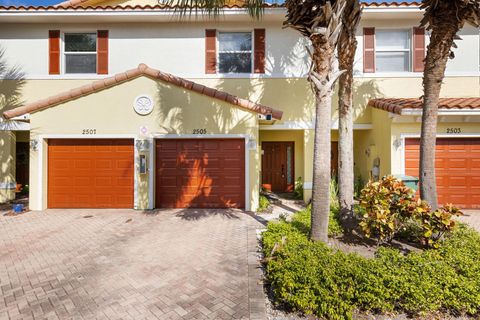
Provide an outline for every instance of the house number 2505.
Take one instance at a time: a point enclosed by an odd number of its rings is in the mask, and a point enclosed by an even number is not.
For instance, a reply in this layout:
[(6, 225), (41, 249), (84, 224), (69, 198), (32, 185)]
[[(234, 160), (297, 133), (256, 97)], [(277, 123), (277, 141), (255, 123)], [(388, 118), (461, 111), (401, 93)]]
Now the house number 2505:
[(207, 129), (193, 129), (193, 134), (205, 134), (207, 133)]
[(82, 132), (83, 135), (92, 135), (96, 134), (96, 129), (83, 129)]

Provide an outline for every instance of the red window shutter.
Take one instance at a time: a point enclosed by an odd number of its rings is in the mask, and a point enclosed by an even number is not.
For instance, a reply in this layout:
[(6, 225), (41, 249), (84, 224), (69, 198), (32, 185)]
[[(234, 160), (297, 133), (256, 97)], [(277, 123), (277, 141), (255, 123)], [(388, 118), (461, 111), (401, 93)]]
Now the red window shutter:
[(424, 70), (425, 47), (425, 29), (418, 27), (414, 27), (413, 32), (413, 72), (423, 72)]
[(60, 74), (60, 31), (58, 30), (49, 30), (49, 74)]
[(265, 73), (265, 29), (254, 29), (254, 72), (257, 73)]
[(98, 30), (97, 33), (97, 74), (108, 74), (108, 41), (109, 31), (107, 30)]
[(216, 54), (217, 56), (216, 47), (216, 30), (214, 29), (209, 29), (207, 30), (206, 31), (206, 51), (205, 70), (206, 74), (215, 74), (216, 72), (217, 67)]
[(364, 37), (364, 50), (363, 54), (364, 66), (364, 73), (373, 73), (376, 71), (375, 68), (375, 28), (364, 28), (364, 33), (363, 31)]

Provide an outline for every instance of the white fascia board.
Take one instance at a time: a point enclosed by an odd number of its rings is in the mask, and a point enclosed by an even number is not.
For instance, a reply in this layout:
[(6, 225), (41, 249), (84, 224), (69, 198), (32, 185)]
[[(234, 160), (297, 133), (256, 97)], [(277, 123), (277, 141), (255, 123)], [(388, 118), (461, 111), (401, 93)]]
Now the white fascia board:
[[(176, 22), (180, 21), (191, 22), (205, 22), (212, 21), (211, 17), (208, 13), (200, 11), (191, 15), (181, 15), (170, 9), (129, 10), (117, 9), (108, 9), (100, 10), (90, 9), (70, 10), (36, 10), (28, 11), (0, 10), (0, 19), (4, 22), (93, 22), (97, 21), (102, 22)], [(217, 17), (218, 21), (250, 21), (253, 19), (245, 9), (238, 8), (221, 10), (219, 16)], [(283, 21), (287, 10), (283, 8), (266, 8), (260, 21)]]
[[(261, 130), (311, 130), (315, 129), (314, 121), (286, 121), (280, 124), (264, 125), (260, 125), (259, 128)], [(354, 124), (353, 127), (354, 130), (368, 130), (373, 128), (372, 124), (367, 123), (365, 124)], [(333, 120), (331, 124), (331, 130), (338, 130), (338, 120)]]
[(21, 121), (9, 120), (7, 121), (1, 121), (0, 124), (0, 131), (30, 131), (30, 123)]
[[(439, 110), (438, 115), (441, 116), (455, 116), (462, 115), (460, 116), (476, 115), (480, 115), (480, 109), (468, 109), (464, 110), (460, 109), (450, 109), (444, 110), (446, 109), (442, 110)], [(420, 109), (403, 109), (401, 113), (402, 116), (418, 116), (422, 115), (422, 110)]]

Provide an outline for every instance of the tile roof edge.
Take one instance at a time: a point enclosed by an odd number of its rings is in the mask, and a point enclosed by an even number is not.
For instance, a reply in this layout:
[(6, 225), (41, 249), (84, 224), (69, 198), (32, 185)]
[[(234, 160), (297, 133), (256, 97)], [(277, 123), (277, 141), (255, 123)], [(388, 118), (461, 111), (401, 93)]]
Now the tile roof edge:
[[(22, 5), (18, 6), (0, 6), (0, 10), (12, 10), (10, 11), (19, 10), (65, 10), (69, 9), (78, 10), (87, 10), (85, 9), (93, 10), (97, 9), (101, 10), (110, 9), (116, 10), (129, 9), (174, 9), (179, 6), (165, 4), (161, 5), (157, 4), (153, 5), (148, 4), (146, 5), (103, 5), (82, 7), (81, 5), (89, 1), (90, 0), (68, 0), (53, 5), (43, 6), (26, 6)], [(363, 1), (361, 5), (366, 8), (388, 8), (411, 7), (420, 7), (421, 3), (417, 1), (399, 1), (389, 2), (383, 1), (367, 2)], [(265, 8), (285, 8), (284, 4), (265, 4)], [(235, 4), (230, 5), (225, 5), (225, 9), (234, 9), (245, 8), (245, 6)]]
[[(422, 103), (420, 98), (376, 98), (369, 100), (367, 105), (374, 108), (402, 115), (403, 111), (418, 110), (422, 109), (417, 105)], [(473, 110), (474, 109), (480, 110), (480, 97), (457, 97), (453, 98), (449, 97), (443, 97), (439, 99), (439, 110), (458, 110), (463, 111), (467, 109)], [(471, 104), (461, 104), (467, 101)]]
[(100, 80), (94, 81), (88, 84), (62, 92), (56, 95), (41, 99), (13, 109), (3, 112), (3, 118), (9, 119), (29, 113), (37, 112), (81, 97), (93, 93), (101, 91), (142, 76), (146, 76), (156, 80), (160, 80), (188, 90), (196, 92), (237, 106), (246, 110), (266, 115), (270, 114), (274, 119), (281, 120), (283, 112), (279, 110), (232, 95), (226, 92), (217, 90), (174, 75), (151, 68), (145, 64), (141, 63), (137, 68), (128, 70)]

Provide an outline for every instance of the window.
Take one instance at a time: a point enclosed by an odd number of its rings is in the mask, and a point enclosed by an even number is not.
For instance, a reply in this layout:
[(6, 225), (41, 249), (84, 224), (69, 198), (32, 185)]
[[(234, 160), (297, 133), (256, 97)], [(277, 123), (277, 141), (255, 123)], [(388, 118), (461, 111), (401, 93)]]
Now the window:
[(411, 47), (411, 34), (410, 30), (377, 30), (375, 34), (375, 39), (376, 41), (375, 46), (376, 72), (406, 72), (410, 71)]
[(218, 57), (219, 64), (218, 68), (220, 73), (252, 73), (252, 32), (220, 32), (218, 35), (219, 50)]
[(64, 64), (65, 68), (65, 73), (70, 74), (87, 74), (96, 73), (97, 65), (97, 37), (96, 33), (66, 33), (64, 36), (64, 54), (65, 60)]

